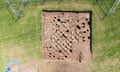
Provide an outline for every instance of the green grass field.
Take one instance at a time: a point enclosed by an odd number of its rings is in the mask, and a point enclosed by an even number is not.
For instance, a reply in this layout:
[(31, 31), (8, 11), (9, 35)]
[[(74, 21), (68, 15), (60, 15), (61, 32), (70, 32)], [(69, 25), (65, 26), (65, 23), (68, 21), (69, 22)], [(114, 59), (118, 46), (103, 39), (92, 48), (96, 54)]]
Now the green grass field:
[[(100, 19), (103, 17), (103, 14), (100, 8), (97, 4), (92, 4), (93, 1), (91, 0), (86, 0), (75, 2), (75, 0), (70, 0), (72, 2), (69, 2), (69, 0), (68, 0), (64, 0), (68, 2), (64, 2), (58, 3), (54, 2), (50, 2), (51, 1), (47, 2), (46, 3), (41, 5), (34, 3), (28, 5), (23, 13), (23, 17), (22, 17), (17, 21), (15, 21), (15, 20), (11, 14), (9, 12), (7, 7), (5, 6), (1, 6), (0, 9), (0, 72), (4, 72), (8, 60), (19, 59), (22, 63), (27, 62), (34, 60), (40, 61), (41, 59), (42, 38), (42, 27), (41, 29), (42, 21), (41, 23), (42, 17), (42, 11), (43, 9), (52, 10), (73, 10), (77, 11), (88, 10), (92, 10), (93, 13), (92, 18), (92, 39), (93, 59), (92, 58), (93, 65), (92, 72), (120, 72), (120, 17), (119, 12), (120, 14), (120, 9), (117, 9), (115, 13), (111, 14), (103, 20)], [(0, 1), (4, 1), (2, 0), (0, 0)]]

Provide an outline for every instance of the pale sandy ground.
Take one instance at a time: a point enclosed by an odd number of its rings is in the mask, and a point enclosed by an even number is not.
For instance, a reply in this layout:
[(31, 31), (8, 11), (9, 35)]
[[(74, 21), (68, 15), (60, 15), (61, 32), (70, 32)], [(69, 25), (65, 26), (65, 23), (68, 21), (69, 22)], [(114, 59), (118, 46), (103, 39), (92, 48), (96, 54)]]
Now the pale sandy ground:
[(58, 61), (60, 62), (56, 61), (42, 61), (40, 64), (40, 66), (39, 71), (42, 72), (91, 72), (90, 67), (91, 67), (90, 64), (82, 63), (68, 62)]
[(22, 64), (18, 66), (19, 68), (19, 69), (16, 67), (14, 67), (10, 70), (13, 70), (10, 72), (91, 72), (91, 68), (90, 64), (83, 63), (73, 62), (58, 61), (44, 61), (46, 60), (39, 62), (41, 63), (34, 62), (30, 64), (31, 63), (26, 64), (28, 63), (24, 64)]

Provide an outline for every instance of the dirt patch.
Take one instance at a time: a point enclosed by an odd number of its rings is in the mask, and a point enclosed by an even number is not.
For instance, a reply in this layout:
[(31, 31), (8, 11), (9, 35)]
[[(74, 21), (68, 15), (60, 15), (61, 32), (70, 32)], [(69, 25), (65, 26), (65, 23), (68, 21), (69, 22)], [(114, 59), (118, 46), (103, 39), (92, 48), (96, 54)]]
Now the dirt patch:
[(11, 68), (10, 72), (38, 72), (39, 68), (38, 70), (38, 65), (34, 64), (24, 65), (26, 64), (22, 65), (11, 65), (11, 67), (9, 68)]
[[(29, 61), (25, 63), (16, 63), (18, 64), (12, 63), (14, 62), (9, 63), (9, 68), (10, 72), (39, 72), (39, 63), (35, 61), (33, 62)], [(7, 70), (8, 70), (8, 69), (7, 68)]]
[(90, 72), (91, 70), (90, 71), (90, 67), (91, 66), (87, 65), (81, 63), (76, 63), (78, 62), (74, 63), (70, 62), (72, 63), (64, 61), (42, 61), (40, 65), (40, 72)]
[(88, 62), (91, 60), (91, 12), (87, 12), (71, 11), (44, 11), (43, 14), (43, 57), (44, 59), (53, 60), (58, 60), (71, 61)]

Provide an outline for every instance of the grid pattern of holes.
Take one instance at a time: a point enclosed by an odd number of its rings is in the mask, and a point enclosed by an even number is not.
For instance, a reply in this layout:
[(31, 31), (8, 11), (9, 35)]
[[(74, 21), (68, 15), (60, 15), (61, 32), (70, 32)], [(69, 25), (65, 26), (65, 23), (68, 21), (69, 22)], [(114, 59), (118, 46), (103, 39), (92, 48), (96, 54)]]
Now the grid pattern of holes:
[(52, 25), (52, 28), (53, 32), (51, 36), (50, 35), (50, 40), (51, 44), (50, 42), (49, 46), (46, 47), (48, 51), (48, 57), (51, 59), (64, 60), (70, 57), (70, 56), (73, 52), (73, 47), (74, 49), (73, 44), (75, 42), (81, 42), (79, 41), (86, 42), (88, 39), (89, 41), (91, 37), (90, 36), (90, 18), (88, 18), (84, 17), (80, 19), (76, 16), (78, 15), (69, 15), (68, 18), (62, 18), (66, 15), (63, 13), (60, 14), (53, 17), (51, 17), (50, 21), (50, 25)]

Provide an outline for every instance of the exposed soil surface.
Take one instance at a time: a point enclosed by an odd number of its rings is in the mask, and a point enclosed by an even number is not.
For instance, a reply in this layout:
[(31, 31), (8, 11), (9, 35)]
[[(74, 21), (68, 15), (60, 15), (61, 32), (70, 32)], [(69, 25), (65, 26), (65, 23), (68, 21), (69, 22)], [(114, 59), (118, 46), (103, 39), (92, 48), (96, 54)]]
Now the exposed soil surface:
[(66, 11), (44, 11), (43, 14), (43, 58), (46, 60), (57, 60), (70, 61), (77, 62), (75, 61), (84, 62), (89, 62), (91, 59), (91, 41), (91, 17), (90, 12), (74, 12)]
[(83, 64), (78, 62), (77, 64), (77, 62), (75, 63), (63, 61), (55, 61), (51, 60), (53, 61), (45, 61), (41, 62), (39, 71), (42, 72), (90, 72), (91, 71), (90, 68), (91, 66), (87, 64)]

